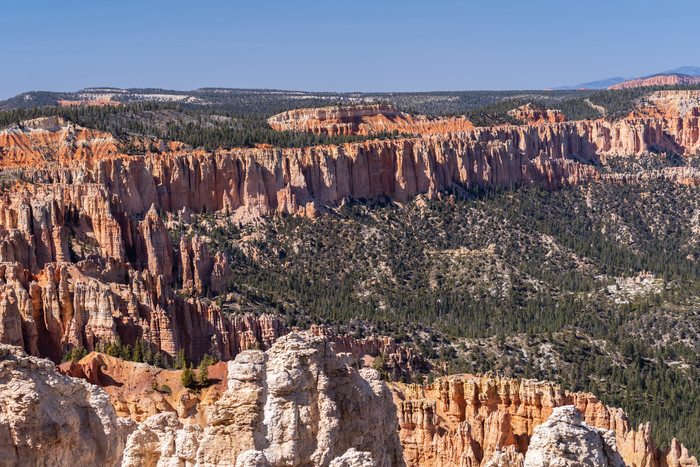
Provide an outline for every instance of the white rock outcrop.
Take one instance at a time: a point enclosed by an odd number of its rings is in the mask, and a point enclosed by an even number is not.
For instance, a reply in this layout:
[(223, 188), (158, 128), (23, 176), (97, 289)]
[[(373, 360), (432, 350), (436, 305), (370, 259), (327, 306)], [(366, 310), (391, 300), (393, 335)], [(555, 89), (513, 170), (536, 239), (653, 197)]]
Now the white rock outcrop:
[(82, 380), (61, 375), (55, 371), (55, 365), (48, 360), (28, 356), (21, 348), (0, 344), (0, 466), (120, 466), (126, 438), (134, 426), (134, 422), (118, 418), (106, 393), (101, 389)]
[(293, 333), (279, 339), (269, 351), (244, 351), (228, 364), (228, 389), (208, 411), (206, 427), (202, 430), (182, 426), (174, 416), (167, 414), (158, 415), (143, 423), (129, 438), (124, 457), (125, 465), (134, 466), (178, 465), (203, 466), (228, 465), (242, 467), (314, 466), (335, 467), (392, 467), (404, 465), (395, 408), (390, 391), (375, 370), (356, 371), (349, 364), (349, 359), (335, 354), (326, 339)]
[(625, 463), (617, 450), (614, 432), (591, 427), (585, 423), (580, 413), (572, 406), (556, 407), (546, 422), (536, 427), (527, 451), (524, 463), (525, 467), (625, 467)]

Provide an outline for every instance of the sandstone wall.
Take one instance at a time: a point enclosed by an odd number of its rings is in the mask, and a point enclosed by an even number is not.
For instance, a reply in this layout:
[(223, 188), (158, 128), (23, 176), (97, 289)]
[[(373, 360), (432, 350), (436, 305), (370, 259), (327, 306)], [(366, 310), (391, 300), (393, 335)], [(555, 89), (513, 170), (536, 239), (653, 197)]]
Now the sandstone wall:
[(591, 394), (563, 392), (556, 384), (531, 380), (498, 379), (465, 375), (455, 375), (442, 378), (424, 388), (417, 385), (406, 386), (394, 383), (392, 387), (398, 411), (401, 441), (404, 448), (404, 458), (408, 466), (473, 466), (484, 465), (492, 460), (497, 453), (511, 447), (521, 454), (526, 452), (536, 427), (545, 422), (557, 406), (573, 405), (578, 409), (588, 425), (614, 432), (617, 449), (627, 465), (635, 467), (694, 466), (698, 463), (675, 439), (669, 452), (663, 452), (657, 448), (652, 437), (650, 424), (640, 425), (636, 431), (631, 427), (627, 416), (621, 409), (609, 408)]

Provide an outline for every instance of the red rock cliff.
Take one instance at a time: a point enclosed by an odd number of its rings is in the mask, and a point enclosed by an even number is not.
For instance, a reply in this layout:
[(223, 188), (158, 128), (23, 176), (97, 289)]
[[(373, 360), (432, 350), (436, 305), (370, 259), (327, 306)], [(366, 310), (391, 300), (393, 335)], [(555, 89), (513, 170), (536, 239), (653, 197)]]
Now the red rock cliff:
[(525, 453), (535, 427), (547, 420), (554, 407), (573, 405), (581, 412), (589, 425), (613, 431), (616, 437), (618, 450), (627, 464), (634, 467), (678, 466), (697, 466), (697, 461), (674, 439), (670, 451), (662, 451), (657, 448), (652, 437), (650, 424), (640, 425), (636, 431), (631, 427), (627, 416), (622, 410), (607, 407), (591, 394), (563, 392), (556, 384), (531, 380), (498, 379), (465, 375), (455, 375), (439, 379), (429, 386), (392, 384), (400, 425), (400, 436), (407, 466), (475, 466), (484, 465), (502, 451)]
[(399, 111), (392, 106), (377, 104), (347, 107), (331, 107), (290, 110), (268, 118), (268, 122), (272, 128), (278, 131), (304, 131), (334, 135), (341, 134), (345, 135), (356, 134), (368, 135), (381, 132), (394, 132), (416, 134), (443, 133), (450, 131), (461, 131), (474, 128), (474, 126), (466, 117), (432, 118), (424, 116), (415, 116)]

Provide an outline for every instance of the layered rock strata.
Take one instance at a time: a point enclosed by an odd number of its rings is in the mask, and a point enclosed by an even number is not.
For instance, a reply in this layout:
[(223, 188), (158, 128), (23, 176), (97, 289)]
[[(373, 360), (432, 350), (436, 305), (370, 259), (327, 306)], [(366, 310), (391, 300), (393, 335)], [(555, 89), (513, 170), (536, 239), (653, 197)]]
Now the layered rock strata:
[[(591, 394), (563, 392), (555, 384), (526, 380), (497, 379), (464, 375), (457, 375), (442, 378), (424, 388), (416, 385), (406, 386), (393, 384), (398, 413), (401, 439), (404, 450), (404, 458), (408, 466), (475, 466), (502, 461), (517, 462), (517, 453), (524, 454), (528, 451), (536, 427), (544, 423), (558, 406), (572, 405), (582, 414), (585, 422), (592, 427), (608, 430), (614, 434), (617, 450), (626, 464), (634, 467), (679, 466), (696, 466), (697, 462), (675, 439), (668, 453), (657, 448), (652, 437), (650, 424), (640, 425), (636, 431), (631, 426), (626, 414), (622, 410), (607, 407)], [(510, 448), (510, 455), (503, 454)]]
[(389, 105), (376, 104), (347, 107), (329, 107), (310, 109), (300, 109), (283, 112), (269, 118), (268, 122), (272, 128), (278, 131), (304, 131), (334, 135), (347, 135), (356, 134), (369, 135), (382, 132), (394, 132), (414, 134), (444, 133), (448, 131), (461, 131), (474, 128), (473, 124), (465, 117), (437, 118), (431, 118), (424, 116), (415, 116), (400, 111)]
[(566, 121), (566, 116), (560, 112), (561, 111), (548, 109), (530, 104), (527, 104), (507, 112), (508, 114), (520, 120), (526, 124), (540, 124), (557, 123)]
[(614, 90), (619, 89), (625, 89), (649, 86), (664, 86), (688, 84), (700, 84), (700, 77), (681, 74), (674, 73), (670, 74), (661, 74), (648, 77), (639, 78), (630, 80), (608, 87), (608, 89)]

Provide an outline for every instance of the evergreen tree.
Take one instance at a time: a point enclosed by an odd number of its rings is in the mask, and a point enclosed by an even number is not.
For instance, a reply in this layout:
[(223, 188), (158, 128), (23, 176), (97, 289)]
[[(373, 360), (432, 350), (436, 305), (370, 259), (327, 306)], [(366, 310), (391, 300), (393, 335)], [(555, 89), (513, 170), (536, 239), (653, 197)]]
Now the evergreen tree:
[(181, 374), (181, 383), (183, 387), (190, 388), (194, 385), (195, 381), (195, 374), (190, 365), (183, 370)]
[(139, 362), (139, 363), (144, 361), (144, 348), (143, 350), (144, 345), (143, 340), (139, 337), (137, 339), (134, 347), (132, 360), (135, 362)]

